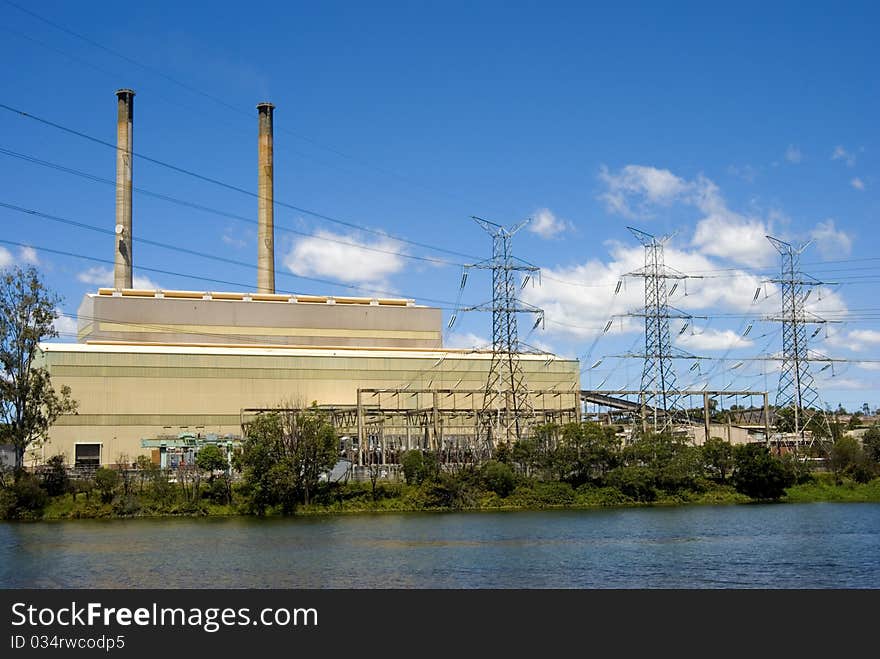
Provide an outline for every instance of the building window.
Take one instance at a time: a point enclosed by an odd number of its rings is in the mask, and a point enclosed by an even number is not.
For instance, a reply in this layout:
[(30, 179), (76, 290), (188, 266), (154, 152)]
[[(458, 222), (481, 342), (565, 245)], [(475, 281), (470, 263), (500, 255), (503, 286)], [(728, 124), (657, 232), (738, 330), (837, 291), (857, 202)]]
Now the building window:
[(101, 462), (101, 444), (97, 443), (90, 443), (88, 444), (76, 444), (75, 449), (75, 467), (99, 467)]

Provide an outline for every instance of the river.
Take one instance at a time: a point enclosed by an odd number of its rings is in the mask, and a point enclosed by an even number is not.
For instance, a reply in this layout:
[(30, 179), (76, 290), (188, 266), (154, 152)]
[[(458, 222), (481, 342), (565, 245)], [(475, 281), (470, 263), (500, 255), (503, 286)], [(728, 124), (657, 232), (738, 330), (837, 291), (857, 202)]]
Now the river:
[(0, 587), (9, 588), (664, 588), (880, 588), (880, 504), (801, 504), (664, 507), (565, 511), (393, 514), (258, 519), (246, 518), (91, 520), (27, 523), (0, 523)]

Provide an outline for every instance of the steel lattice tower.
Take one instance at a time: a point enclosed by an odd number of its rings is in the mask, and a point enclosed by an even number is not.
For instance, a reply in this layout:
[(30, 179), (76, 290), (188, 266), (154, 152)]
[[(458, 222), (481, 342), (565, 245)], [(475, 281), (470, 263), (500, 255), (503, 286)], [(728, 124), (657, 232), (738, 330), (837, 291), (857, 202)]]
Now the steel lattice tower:
[(777, 409), (793, 408), (794, 433), (805, 443), (805, 429), (816, 414), (821, 414), (821, 422), (830, 437), (830, 427), (809, 369), (810, 356), (808, 348), (807, 324), (823, 324), (827, 321), (805, 310), (806, 300), (812, 287), (823, 285), (821, 281), (805, 277), (800, 268), (800, 257), (810, 242), (797, 247), (771, 236), (766, 236), (781, 255), (781, 277), (769, 281), (780, 285), (782, 298), (781, 316), (768, 318), (782, 323), (782, 363), (776, 400)]
[(539, 268), (513, 256), (511, 246), (511, 238), (531, 220), (526, 220), (510, 228), (476, 217), (472, 217), (492, 238), (492, 258), (478, 263), (465, 266), (465, 276), (469, 268), (492, 270), (492, 302), (468, 308), (462, 311), (491, 311), (493, 333), (491, 362), (483, 400), (480, 425), (485, 429), (486, 447), (491, 450), (499, 442), (508, 443), (527, 436), (529, 424), (535, 414), (519, 359), (520, 351), (533, 349), (518, 339), (517, 315), (521, 313), (538, 314), (534, 327), (543, 322), (543, 311), (520, 300), (517, 296), (516, 272), (524, 272), (529, 279), (539, 273)]
[(664, 259), (664, 246), (669, 237), (660, 238), (631, 227), (627, 227), (645, 248), (645, 265), (643, 269), (631, 272), (627, 276), (644, 278), (644, 312), (624, 314), (628, 316), (644, 316), (645, 330), (645, 347), (643, 371), (641, 380), (643, 428), (647, 425), (646, 415), (652, 415), (654, 431), (663, 431), (675, 421), (675, 411), (679, 406), (678, 398), (674, 393), (677, 389), (673, 358), (677, 356), (686, 357), (686, 353), (672, 348), (668, 321), (672, 318), (683, 319), (690, 323), (693, 317), (669, 306), (668, 300), (667, 279), (682, 280), (689, 276), (666, 266)]

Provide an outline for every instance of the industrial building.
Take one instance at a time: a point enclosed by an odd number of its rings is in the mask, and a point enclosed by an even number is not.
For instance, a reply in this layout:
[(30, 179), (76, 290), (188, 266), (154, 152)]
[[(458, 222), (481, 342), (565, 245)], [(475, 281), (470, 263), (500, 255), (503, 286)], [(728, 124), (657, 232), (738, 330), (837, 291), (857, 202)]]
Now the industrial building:
[[(403, 449), (417, 444), (435, 448), (474, 439), (493, 353), (442, 348), (442, 310), (416, 304), (415, 300), (275, 294), (274, 280), (273, 197), (273, 110), (270, 103), (258, 104), (258, 271), (256, 292), (141, 290), (132, 289), (132, 143), (134, 91), (118, 90), (118, 132), (114, 287), (87, 294), (79, 307), (77, 343), (42, 343), (39, 359), (50, 371), (54, 387), (68, 385), (79, 406), (77, 414), (62, 416), (50, 430), (48, 441), (28, 454), (27, 459), (39, 461), (62, 452), (70, 464), (110, 464), (149, 454), (158, 437), (186, 435), (239, 436), (246, 416), (255, 410), (316, 403), (331, 412), (341, 427), (358, 433), (360, 460), (368, 444), (367, 432), (382, 441)], [(579, 362), (544, 354), (521, 354), (519, 358), (535, 416), (542, 420), (579, 419)]]

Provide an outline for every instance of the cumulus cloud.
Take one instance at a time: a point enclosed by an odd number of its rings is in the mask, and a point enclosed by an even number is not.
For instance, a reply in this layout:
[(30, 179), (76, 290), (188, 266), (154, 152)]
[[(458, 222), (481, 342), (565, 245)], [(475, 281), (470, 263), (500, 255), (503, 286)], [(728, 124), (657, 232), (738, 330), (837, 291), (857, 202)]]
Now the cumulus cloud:
[(20, 248), (20, 260), (25, 263), (32, 265), (39, 265), (39, 259), (36, 250), (31, 247), (27, 246)]
[(824, 222), (818, 223), (811, 233), (811, 236), (815, 242), (820, 253), (823, 258), (831, 258), (850, 255), (852, 245), (852, 240), (846, 233), (837, 229), (833, 219), (829, 219)]
[[(546, 333), (583, 339), (603, 333), (610, 317), (641, 307), (644, 303), (643, 283), (636, 277), (622, 277), (626, 273), (636, 272), (644, 266), (644, 252), (641, 246), (610, 243), (610, 260), (592, 259), (582, 264), (557, 268), (542, 268), (542, 286), (523, 288), (522, 296), (525, 301), (546, 310)], [(775, 285), (764, 283), (759, 277), (735, 268), (724, 273), (721, 284), (716, 274), (669, 286), (669, 304), (687, 313), (696, 313), (701, 310), (716, 309), (769, 313), (778, 306)], [(681, 272), (694, 274), (717, 272), (718, 263), (697, 252), (667, 247), (665, 251), (665, 264)], [(643, 331), (641, 318), (615, 318), (607, 332), (614, 334)], [(758, 299), (754, 296), (760, 288)]]
[(716, 184), (705, 176), (700, 175), (689, 181), (677, 176), (668, 170), (638, 165), (627, 165), (615, 174), (602, 167), (599, 178), (607, 185), (607, 191), (601, 196), (610, 211), (628, 217), (649, 216), (653, 205), (668, 205), (674, 202), (696, 209), (703, 217), (697, 222), (692, 244), (705, 254), (719, 257), (753, 267), (760, 267), (772, 263), (776, 253), (765, 237), (771, 230), (771, 220), (743, 215), (730, 209)]
[(376, 285), (385, 283), (389, 277), (404, 269), (404, 258), (399, 254), (401, 248), (399, 243), (389, 238), (381, 238), (373, 242), (361, 241), (356, 236), (335, 234), (327, 231), (318, 231), (315, 236), (303, 238), (295, 242), (290, 251), (284, 258), (284, 265), (295, 275), (328, 277), (345, 282)]
[(18, 264), (39, 265), (40, 262), (36, 250), (28, 246), (19, 248), (18, 258), (15, 257), (14, 254), (4, 247), (0, 247), (0, 269)]
[[(77, 280), (84, 283), (100, 287), (112, 287), (114, 283), (113, 270), (99, 266), (95, 266), (77, 274)], [(140, 275), (133, 275), (133, 288), (147, 290), (155, 290), (163, 288), (159, 284), (152, 280), (148, 277)]]
[(850, 182), (851, 186), (855, 189), (860, 190), (860, 191), (865, 189), (865, 183), (858, 177), (854, 177)]
[(527, 225), (527, 229), (545, 239), (551, 239), (572, 228), (570, 223), (564, 219), (558, 218), (548, 209), (544, 208), (536, 211), (531, 222)]
[(444, 347), (459, 349), (472, 349), (491, 348), (492, 342), (488, 338), (469, 332), (464, 332), (460, 333), (451, 333), (444, 343)]
[(793, 164), (797, 164), (801, 162), (803, 157), (802, 153), (798, 147), (794, 145), (789, 145), (785, 153), (785, 159), (789, 162)]
[(57, 318), (53, 321), (53, 326), (62, 338), (71, 338), (76, 337), (78, 328), (76, 319), (69, 316), (62, 315), (63, 311), (60, 309), (56, 309)]
[(696, 350), (704, 350), (713, 351), (749, 347), (753, 345), (753, 341), (743, 337), (730, 329), (724, 330), (707, 329), (699, 333), (684, 333), (675, 339), (675, 343), (684, 347)]
[[(611, 173), (606, 166), (601, 166), (599, 177), (606, 185), (607, 191), (600, 196), (605, 202), (610, 211), (629, 217), (646, 213), (646, 204), (669, 204), (688, 191), (689, 184), (668, 170), (633, 164), (624, 166), (618, 173)], [(633, 199), (642, 199), (641, 210), (632, 208)]]
[(243, 248), (247, 246), (247, 242), (243, 239), (239, 238), (233, 236), (228, 233), (223, 233), (221, 237), (222, 241), (226, 244), (239, 249)]
[(848, 151), (842, 146), (838, 144), (832, 153), (831, 160), (842, 160), (849, 167), (853, 167), (856, 163), (857, 158), (855, 154)]

